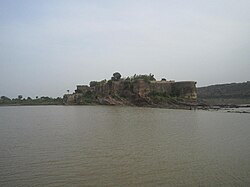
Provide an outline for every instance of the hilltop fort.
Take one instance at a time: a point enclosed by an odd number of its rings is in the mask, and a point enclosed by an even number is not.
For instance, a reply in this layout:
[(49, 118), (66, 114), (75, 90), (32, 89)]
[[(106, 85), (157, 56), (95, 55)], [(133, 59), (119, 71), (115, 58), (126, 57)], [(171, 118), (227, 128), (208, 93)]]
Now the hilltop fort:
[(179, 106), (186, 107), (190, 108), (191, 106), (195, 106), (197, 97), (196, 82), (194, 81), (186, 81), (176, 82), (171, 80), (169, 81), (164, 78), (158, 82), (152, 74), (146, 75), (135, 75), (131, 77), (121, 78), (121, 73), (115, 72), (110, 80), (95, 81), (91, 81), (89, 85), (77, 85), (77, 88), (73, 94), (65, 94), (63, 100), (64, 104), (81, 105), (92, 104), (115, 105), (126, 105), (145, 106), (162, 107), (175, 108), (179, 108)]

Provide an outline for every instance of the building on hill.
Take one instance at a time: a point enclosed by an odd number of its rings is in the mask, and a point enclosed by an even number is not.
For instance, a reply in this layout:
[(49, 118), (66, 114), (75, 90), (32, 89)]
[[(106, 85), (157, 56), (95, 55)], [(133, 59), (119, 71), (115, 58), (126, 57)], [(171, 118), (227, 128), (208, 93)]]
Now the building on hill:
[[(191, 101), (196, 101), (197, 97), (196, 82), (194, 81), (181, 81), (183, 82), (167, 81), (165, 78), (160, 81), (144, 79), (138, 78), (140, 79), (128, 79), (123, 79), (104, 81), (99, 82), (93, 81), (92, 82), (91, 86), (83, 85), (77, 85), (77, 88), (73, 94), (65, 94), (64, 99), (65, 103), (72, 104), (84, 104), (86, 99), (91, 100), (96, 100), (94, 99), (109, 97), (118, 98), (122, 97), (128, 100), (132, 100), (140, 98), (148, 99), (153, 95), (158, 95), (162, 97), (174, 97), (183, 99)], [(148, 77), (144, 75), (140, 77)]]

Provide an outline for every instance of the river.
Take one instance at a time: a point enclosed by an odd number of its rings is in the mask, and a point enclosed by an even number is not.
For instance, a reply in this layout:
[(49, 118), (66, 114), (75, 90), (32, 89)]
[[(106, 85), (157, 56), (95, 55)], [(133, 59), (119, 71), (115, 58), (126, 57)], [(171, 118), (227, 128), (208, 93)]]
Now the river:
[(47, 186), (161, 186), (250, 186), (250, 114), (231, 113), (216, 111), (204, 111), (198, 110), (194, 111), (131, 107), (93, 106), (11, 106), (9, 107), (0, 107), (0, 186), (34, 186), (38, 187)]

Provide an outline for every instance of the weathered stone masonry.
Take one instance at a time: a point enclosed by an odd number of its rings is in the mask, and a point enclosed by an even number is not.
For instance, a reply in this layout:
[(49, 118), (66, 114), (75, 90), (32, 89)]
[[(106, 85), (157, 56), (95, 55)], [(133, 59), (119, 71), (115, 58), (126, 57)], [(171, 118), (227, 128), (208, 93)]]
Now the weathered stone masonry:
[(123, 80), (103, 82), (97, 85), (90, 87), (86, 85), (77, 85), (77, 88), (73, 94), (67, 94), (63, 97), (66, 104), (84, 104), (83, 97), (88, 93), (94, 94), (97, 98), (100, 97), (123, 96), (128, 98), (132, 95), (141, 98), (146, 98), (152, 93), (165, 94), (163, 95), (181, 98), (191, 101), (195, 101), (197, 98), (196, 81), (184, 81), (180, 82), (168, 81), (162, 80), (164, 81), (146, 81), (142, 79), (134, 82), (129, 83)]

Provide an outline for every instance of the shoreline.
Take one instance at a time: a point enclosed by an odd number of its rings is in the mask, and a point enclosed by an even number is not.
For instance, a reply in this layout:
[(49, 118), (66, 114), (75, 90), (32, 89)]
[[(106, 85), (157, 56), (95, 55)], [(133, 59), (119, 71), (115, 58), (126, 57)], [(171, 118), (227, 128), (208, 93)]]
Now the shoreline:
[(167, 105), (169, 106), (157, 104), (153, 105), (141, 105), (141, 106), (129, 104), (99, 104), (95, 103), (87, 104), (51, 104), (45, 103), (47, 104), (43, 104), (39, 103), (41, 104), (0, 104), (0, 107), (22, 106), (115, 106), (121, 106), (119, 107), (126, 106), (144, 108), (151, 108), (168, 109), (172, 109), (191, 110), (196, 110), (215, 111), (224, 111), (230, 113), (250, 113), (250, 104), (230, 105), (199, 105), (201, 104), (193, 105), (184, 104), (182, 105)]
[(0, 107), (7, 106), (60, 106), (64, 104), (0, 104)]

